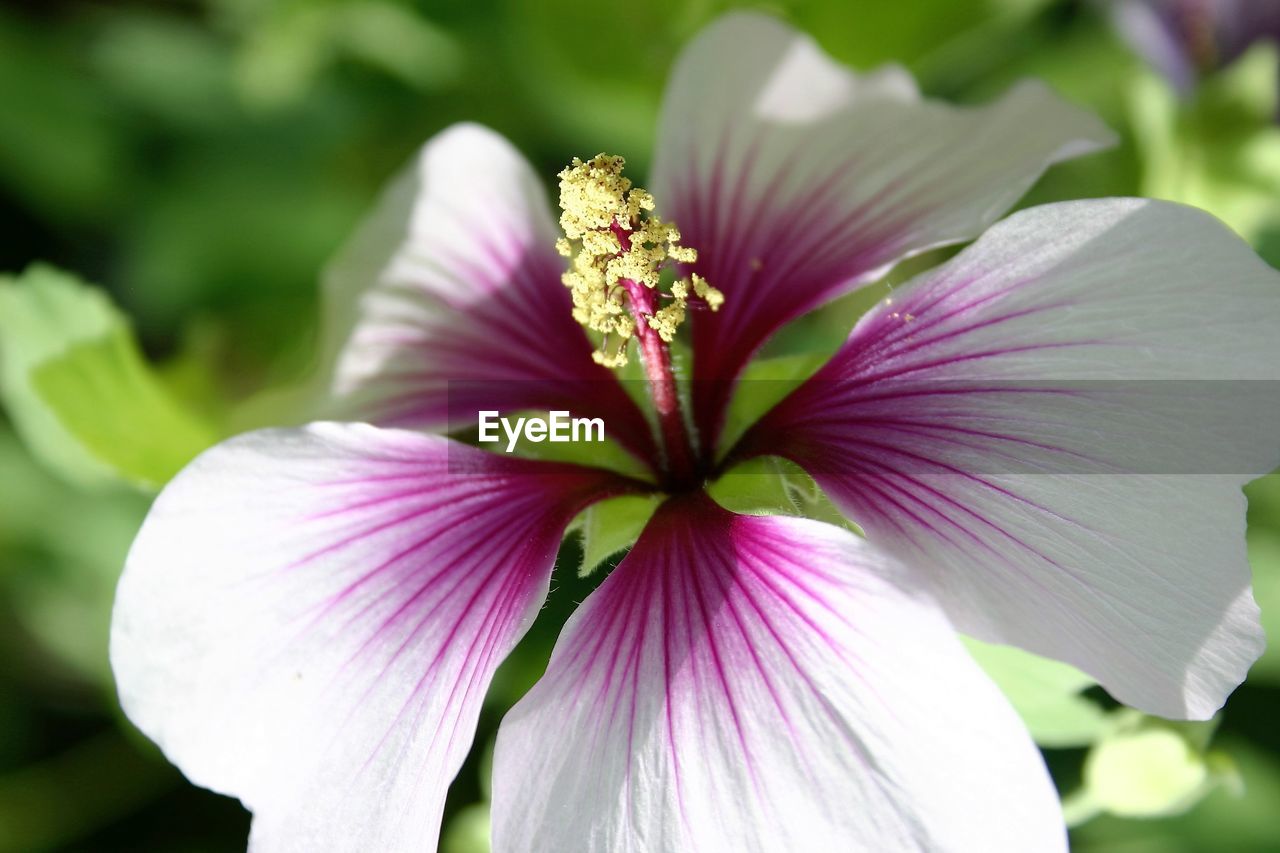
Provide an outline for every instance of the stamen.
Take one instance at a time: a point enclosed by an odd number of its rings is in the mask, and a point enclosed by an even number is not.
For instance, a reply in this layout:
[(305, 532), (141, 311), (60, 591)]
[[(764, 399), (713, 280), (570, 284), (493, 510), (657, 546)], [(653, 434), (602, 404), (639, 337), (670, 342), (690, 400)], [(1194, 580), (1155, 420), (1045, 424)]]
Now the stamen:
[(627, 344), (633, 336), (644, 332), (636, 327), (640, 322), (666, 342), (671, 342), (685, 317), (691, 292), (715, 312), (725, 297), (697, 274), (675, 281), (664, 296), (672, 301), (653, 311), (653, 298), (639, 299), (633, 288), (658, 289), (663, 270), (677, 263), (694, 263), (698, 252), (680, 244), (680, 234), (674, 224), (654, 216), (654, 198), (622, 175), (624, 158), (602, 154), (586, 162), (576, 158), (560, 175), (561, 226), (566, 235), (555, 244), (559, 253), (572, 259), (571, 269), (563, 275), (564, 284), (571, 290), (574, 319), (587, 328), (600, 333), (604, 339), (592, 358), (610, 368), (627, 364)]

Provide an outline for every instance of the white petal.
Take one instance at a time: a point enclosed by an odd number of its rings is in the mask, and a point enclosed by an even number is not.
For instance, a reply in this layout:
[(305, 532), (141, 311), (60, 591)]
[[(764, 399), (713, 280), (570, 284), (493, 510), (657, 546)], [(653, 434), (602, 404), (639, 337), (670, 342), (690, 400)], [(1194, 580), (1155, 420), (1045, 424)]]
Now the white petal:
[(1005, 700), (968, 657), (937, 607), (902, 590), (898, 570), (848, 532), (813, 521), (731, 515), (701, 495), (665, 504), (629, 555), (572, 618), (561, 636), (546, 675), (503, 721), (494, 758), (493, 841), (497, 853), (558, 850), (662, 851), (828, 851), (845, 850), (1048, 851), (1065, 849), (1064, 829), (1052, 785), (1035, 747)]
[(315, 424), (302, 429), (255, 432), (220, 445), (194, 462), (162, 492), (133, 547), (119, 588), (112, 629), (111, 658), (125, 712), (196, 784), (239, 797), (254, 814), (252, 847), (261, 851), (420, 850), (433, 847), (447, 787), (469, 748), (481, 700), (495, 668), (531, 623), (544, 597), (557, 546), (567, 521), (606, 480), (599, 472), (516, 461), (418, 434), (357, 425)]
[(1073, 663), (1126, 703), (1166, 716), (1206, 718), (1219, 708), (1259, 654), (1263, 643), (1245, 555), (1243, 483), (1280, 463), (1280, 277), (1219, 222), (1195, 208), (1142, 200), (1099, 200), (1035, 207), (1001, 223), (953, 261), (909, 284), (866, 316), (831, 363), (755, 427), (753, 452), (786, 454), (805, 467), (875, 542), (932, 572), (939, 597), (963, 631)]
[[(1061, 100), (1039, 83), (1025, 82), (991, 105), (967, 109), (919, 99), (907, 73), (894, 67), (861, 77), (832, 61), (811, 39), (767, 16), (734, 12), (709, 27), (684, 52), (668, 85), (655, 164), (655, 193), (662, 214), (678, 224), (686, 244), (699, 250), (697, 270), (726, 295), (722, 310), (695, 317), (695, 372), (705, 379), (733, 379), (756, 348), (783, 323), (875, 277), (900, 258), (940, 244), (971, 239), (1012, 205), (1050, 164), (1093, 151), (1112, 142), (1112, 134), (1093, 116)], [(715, 432), (719, 411), (704, 411), (697, 416), (702, 430)], [(707, 384), (708, 392), (728, 387), (722, 382)], [(706, 401), (704, 407), (717, 410), (724, 401)]]
[(328, 417), (431, 429), (455, 429), (474, 422), (477, 410), (561, 409), (608, 418), (611, 435), (636, 452), (652, 455), (648, 425), (612, 373), (591, 360), (592, 345), (572, 317), (570, 295), (560, 279), (566, 263), (553, 248), (558, 235), (542, 183), (522, 156), (501, 136), (475, 124), (453, 125), (427, 143), (409, 169), (392, 185), (374, 212), (327, 272), (329, 341), (342, 346), (332, 370)]

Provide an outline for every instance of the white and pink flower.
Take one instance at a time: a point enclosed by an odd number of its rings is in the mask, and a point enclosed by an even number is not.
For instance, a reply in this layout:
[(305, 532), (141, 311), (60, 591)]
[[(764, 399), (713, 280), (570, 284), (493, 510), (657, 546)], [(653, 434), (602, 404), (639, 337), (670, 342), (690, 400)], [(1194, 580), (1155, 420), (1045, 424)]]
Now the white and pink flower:
[[(110, 651), (125, 711), (196, 784), (239, 797), (254, 814), (253, 850), (424, 850), (435, 846), (446, 790), (469, 750), (487, 684), (544, 603), (560, 538), (580, 510), (611, 496), (657, 491), (666, 497), (629, 553), (567, 623), (545, 675), (502, 723), (494, 755), (493, 840), (496, 851), (1060, 850), (1066, 835), (1051, 779), (1020, 720), (959, 644), (956, 629), (1073, 663), (1132, 706), (1169, 717), (1206, 718), (1221, 706), (1263, 646), (1244, 552), (1242, 483), (1280, 462), (1280, 435), (1231, 409), (1142, 391), (1120, 394), (1109, 383), (1280, 379), (1280, 277), (1210, 215), (1170, 203), (1118, 198), (1048, 205), (1019, 212), (864, 316), (830, 363), (731, 443), (722, 439), (735, 379), (779, 327), (877, 278), (902, 257), (979, 236), (1054, 162), (1108, 145), (1111, 134), (1092, 117), (1030, 83), (986, 107), (962, 109), (923, 100), (898, 68), (858, 77), (827, 59), (811, 40), (766, 17), (735, 13), (710, 26), (685, 52), (670, 83), (657, 147), (655, 199), (699, 257), (688, 267), (725, 295), (719, 311), (692, 310), (690, 411), (670, 391), (670, 353), (639, 324), (660, 430), (592, 354), (594, 344), (574, 320), (543, 183), (505, 141), (479, 126), (456, 126), (432, 140), (333, 269), (346, 343), (334, 369), (333, 397), (352, 420), (248, 433), (209, 450), (164, 489), (133, 547), (119, 590)], [(441, 435), (455, 412), (485, 408), (598, 414), (646, 475), (486, 453)], [(803, 466), (867, 537), (812, 519), (731, 514), (702, 487), (738, 462), (770, 454)]]

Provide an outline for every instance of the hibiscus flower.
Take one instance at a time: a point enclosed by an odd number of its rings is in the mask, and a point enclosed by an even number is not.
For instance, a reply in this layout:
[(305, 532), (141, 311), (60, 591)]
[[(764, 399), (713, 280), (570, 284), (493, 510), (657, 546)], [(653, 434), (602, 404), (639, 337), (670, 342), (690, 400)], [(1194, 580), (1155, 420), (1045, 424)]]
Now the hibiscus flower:
[[(705, 30), (679, 60), (664, 103), (652, 195), (630, 185), (617, 158), (599, 157), (561, 173), (562, 236), (537, 175), (500, 136), (463, 124), (435, 137), (332, 269), (343, 347), (333, 370), (332, 399), (349, 420), (243, 434), (201, 455), (160, 494), (130, 553), (116, 603), (111, 652), (125, 712), (194, 783), (240, 798), (253, 813), (253, 850), (424, 850), (435, 846), (447, 787), (469, 750), (487, 685), (543, 605), (561, 537), (583, 508), (620, 495), (656, 494), (659, 505), (630, 551), (566, 623), (544, 676), (503, 720), (494, 751), (492, 817), (495, 850), (1056, 850), (1066, 833), (1051, 780), (1022, 723), (958, 641), (956, 630), (1071, 662), (1130, 705), (1175, 718), (1208, 718), (1242, 679), (1263, 645), (1244, 552), (1242, 483), (1280, 460), (1275, 429), (1209, 392), (1280, 371), (1280, 281), (1243, 242), (1204, 212), (1135, 198), (1032, 207), (996, 225), (952, 260), (901, 287), (861, 319), (829, 363), (745, 430), (727, 416), (742, 371), (781, 326), (878, 278), (900, 258), (979, 235), (1055, 161), (1096, 150), (1112, 138), (1099, 121), (1030, 83), (987, 106), (962, 109), (923, 100), (899, 68), (858, 77), (829, 60), (810, 39), (765, 16), (734, 13)], [(460, 414), (562, 409), (603, 419), (635, 470), (490, 453), (455, 438)], [(733, 514), (706, 492), (732, 467), (772, 456), (796, 462), (864, 533), (805, 517)], [(641, 367), (648, 396), (638, 403), (614, 377), (626, 359)], [(689, 329), (692, 379), (682, 391), (670, 348)]]
[(1269, 0), (1110, 0), (1107, 5), (1116, 29), (1134, 49), (1179, 90), (1188, 94), (1202, 75), (1230, 64), (1258, 42), (1280, 40), (1280, 5)]

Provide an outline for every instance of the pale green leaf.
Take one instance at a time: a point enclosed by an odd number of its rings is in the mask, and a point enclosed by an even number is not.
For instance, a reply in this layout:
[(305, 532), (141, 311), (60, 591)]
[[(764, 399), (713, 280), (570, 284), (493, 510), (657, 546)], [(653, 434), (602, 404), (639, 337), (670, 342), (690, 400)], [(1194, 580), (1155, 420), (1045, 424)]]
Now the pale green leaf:
[(781, 460), (775, 457), (761, 457), (738, 464), (712, 482), (708, 487), (708, 492), (720, 505), (733, 512), (756, 515), (800, 515), (793, 496), (793, 490), (787, 482)]
[(458, 811), (449, 821), (442, 835), (440, 846), (441, 853), (490, 853), (490, 809), (486, 803), (474, 803)]
[(0, 391), (15, 426), (33, 453), (60, 474), (82, 485), (98, 485), (121, 479), (148, 488), (158, 487), (219, 436), (214, 428), (184, 408), (160, 382), (139, 351), (127, 321), (102, 292), (86, 286), (71, 276), (45, 266), (32, 266), (17, 280), (0, 281)]
[(760, 457), (737, 464), (709, 485), (708, 492), (720, 505), (734, 512), (756, 515), (787, 515), (811, 518), (844, 527), (860, 534), (860, 529), (842, 515), (812, 478), (797, 465), (779, 457)]
[(803, 353), (753, 361), (743, 372), (734, 389), (734, 393), (727, 414), (719, 447), (726, 451), (734, 445), (747, 429), (810, 376), (824, 363), (827, 357), (826, 353)]
[(660, 495), (617, 496), (592, 505), (581, 513), (574, 526), (582, 536), (582, 561), (579, 572), (581, 576), (588, 576), (613, 555), (633, 544), (660, 503)]
[[(1276, 805), (1280, 800), (1280, 769), (1270, 752), (1248, 741), (1224, 738), (1218, 742), (1218, 748), (1231, 759), (1221, 759), (1217, 753), (1209, 756), (1210, 772), (1222, 780), (1189, 812), (1157, 820), (1146, 820), (1139, 827), (1130, 821), (1105, 814), (1078, 829), (1072, 834), (1082, 850), (1140, 850), (1155, 853), (1201, 853), (1205, 851), (1269, 851), (1275, 849)], [(1140, 846), (1133, 842), (1139, 835), (1144, 843)]]
[(1023, 719), (1037, 744), (1052, 747), (1084, 746), (1093, 742), (1108, 730), (1108, 714), (1099, 706), (1080, 693), (1095, 683), (1093, 679), (1071, 666), (1009, 646), (989, 644), (965, 637), (965, 642), (971, 654), (1002, 690)]
[(1137, 75), (1129, 88), (1129, 115), (1142, 165), (1141, 194), (1202, 207), (1223, 220), (1275, 261), (1274, 251), (1265, 244), (1280, 227), (1280, 130), (1274, 123), (1278, 73), (1277, 47), (1270, 45), (1257, 45), (1227, 71), (1204, 83), (1193, 102), (1184, 103), (1164, 80), (1153, 73)]
[(1218, 784), (1237, 778), (1232, 766), (1225, 756), (1206, 753), (1183, 730), (1153, 722), (1131, 730), (1119, 731), (1103, 739), (1090, 752), (1084, 768), (1085, 788), (1088, 799), (1100, 809), (1121, 817), (1153, 817), (1177, 814), (1187, 810)]

